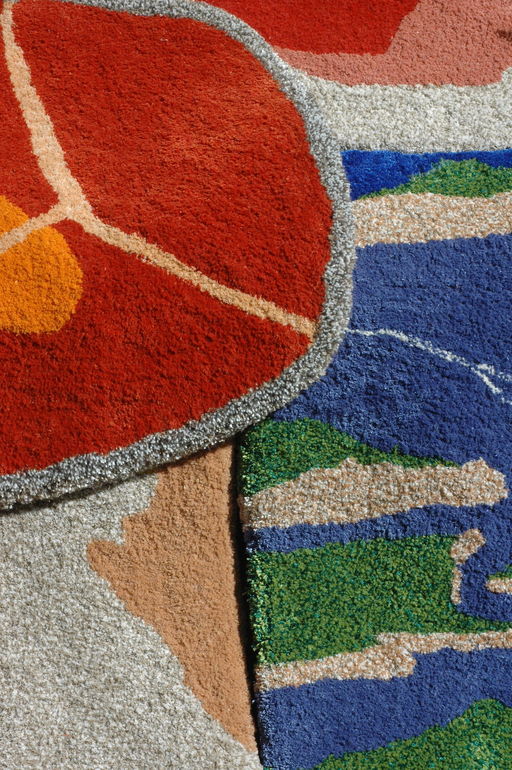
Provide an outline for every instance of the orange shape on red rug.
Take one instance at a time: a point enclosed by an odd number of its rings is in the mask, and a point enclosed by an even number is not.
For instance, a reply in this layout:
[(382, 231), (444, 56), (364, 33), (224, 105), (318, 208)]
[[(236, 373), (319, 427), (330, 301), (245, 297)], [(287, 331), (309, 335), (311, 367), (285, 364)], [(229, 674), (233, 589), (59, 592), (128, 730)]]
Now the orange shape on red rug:
[[(18, 333), (57, 332), (70, 319), (82, 294), (82, 272), (79, 264), (62, 235), (53, 227), (45, 227), (34, 231), (18, 243), (0, 253), (0, 329)], [(4, 197), (0, 195), (0, 234), (10, 231), (26, 222), (28, 218), (22, 210), (12, 204)]]
[[(44, 220), (60, 236), (60, 259), (54, 258), (55, 288), (71, 281), (59, 302), (66, 311), (53, 334), (16, 334), (0, 329), (0, 391), (0, 474), (39, 469), (78, 455), (108, 453), (154, 434), (183, 429), (191, 422), (206, 418), (201, 447), (218, 440), (219, 426), (205, 416), (278, 378), (310, 348), (325, 299), (325, 271), (331, 257), (332, 206), (309, 143), (303, 115), (255, 54), (224, 32), (194, 19), (141, 16), (51, 0), (21, 0), (1, 6), (4, 52), (13, 91), (18, 99), (39, 169), (58, 195), (55, 211), (47, 204), (33, 209), (51, 213)], [(192, 447), (189, 427), (171, 444), (132, 461), (149, 465), (171, 459)], [(64, 243), (79, 257), (83, 292), (77, 307), (77, 284), (63, 268)], [(258, 416), (241, 404), (242, 426)], [(225, 433), (236, 430), (230, 417), (218, 416)], [(24, 250), (42, 237), (35, 232), (24, 240)], [(4, 250), (15, 245), (7, 238)]]
[(30, 67), (32, 82), (49, 115), (71, 171), (98, 218), (128, 233), (134, 232), (220, 284), (269, 300), (286, 310), (313, 319), (320, 313), (324, 297), (323, 273), (329, 254), (330, 206), (309, 149), (300, 115), (252, 53), (220, 31), (194, 20), (135, 16), (47, 0), (17, 3), (14, 9), (15, 34)]

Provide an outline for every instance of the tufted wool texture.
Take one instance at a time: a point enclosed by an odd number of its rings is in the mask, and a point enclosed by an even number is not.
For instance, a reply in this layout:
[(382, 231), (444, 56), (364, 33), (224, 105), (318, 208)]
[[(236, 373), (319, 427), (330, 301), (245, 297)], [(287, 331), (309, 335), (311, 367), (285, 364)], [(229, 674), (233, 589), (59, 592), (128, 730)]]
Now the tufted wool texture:
[(399, 19), (384, 50), (371, 50), (369, 25), (366, 51), (356, 50), (340, 34), (338, 47), (320, 50), (313, 29), (309, 44), (275, 42), (281, 56), (308, 75), (311, 91), (337, 136), (351, 190), (357, 251), (351, 320), (346, 335), (326, 375), (271, 418), (245, 432), (239, 443), (239, 503), (246, 539), (260, 749), (265, 767), (275, 770), (410, 769), (510, 768), (512, 737), (512, 556), (510, 492), (512, 351), (510, 347), (512, 226), (511, 80), (510, 9), (508, 3), (422, 0)]
[[(507, 0), (479, 0), (478, 4), (469, 0), (375, 0), (368, 4), (355, 0), (326, 0), (319, 6), (311, 0), (283, 0), (277, 8), (267, 0), (251, 3), (246, 0), (216, 0), (215, 4), (239, 16), (257, 29), (288, 62), (310, 74), (349, 85), (376, 83), (381, 85), (418, 84), (478, 86), (498, 81), (504, 69), (510, 66), (510, 33), (511, 11)], [(480, 51), (475, 60), (474, 50)]]
[[(512, 240), (510, 150), (499, 152), (409, 154), (387, 151), (348, 151), (343, 156), (353, 195), (358, 249), (351, 320), (346, 337), (325, 376), (272, 418), (249, 430), (240, 442), (240, 508), (246, 535), (260, 740), (264, 765), (279, 770), (331, 770), (344, 768), (509, 768), (511, 759), (512, 619), (510, 465), (512, 353), (509, 342)], [(497, 218), (476, 204), (491, 202)]]
[(235, 573), (231, 512), (232, 500), (228, 495), (231, 450), (223, 447), (205, 458), (198, 457), (159, 474), (151, 474), (96, 493), (5, 514), (0, 519), (0, 637), (2, 641), (0, 715), (2, 768), (99, 768), (137, 770), (148, 768), (227, 770), (262, 768), (256, 753), (237, 604), (240, 582)]
[(240, 565), (235, 554), (238, 545), (235, 526), (232, 475), (232, 446), (224, 446), (171, 467), (160, 473), (155, 494), (150, 505), (136, 516), (126, 516), (123, 521), (123, 543), (96, 539), (88, 544), (87, 555), (90, 566), (106, 580), (128, 610), (155, 628), (185, 668), (185, 681), (211, 715), (217, 719), (232, 736), (251, 750), (255, 750), (254, 730), (242, 643), (246, 636), (245, 619), (241, 607)]
[[(442, 220), (452, 200), (470, 203), (487, 197), (511, 226), (508, 202), (510, 152), (500, 153), (409, 155), (391, 152), (349, 152), (344, 155), (353, 195), (360, 246), (354, 280), (354, 306), (347, 336), (326, 376), (273, 418), (248, 432), (241, 443), (241, 508), (247, 536), (260, 727), (264, 762), (274, 768), (429, 767), (457, 768), (476, 740), (482, 751), (466, 766), (483, 769), (492, 756), (492, 766), (504, 770), (510, 765), (510, 686), (512, 675), (512, 609), (507, 569), (512, 561), (509, 500), (511, 352), (509, 348), (511, 235), (494, 235), (494, 218), (482, 216), (483, 233), (465, 232), (451, 239)], [(379, 202), (392, 197), (402, 215), (413, 203), (417, 212), (436, 195), (441, 201), (435, 215), (425, 208), (426, 235), (418, 238), (410, 228), (400, 237), (390, 236), (401, 224), (384, 217)]]
[[(0, 115), (0, 342), (2, 395), (0, 503), (5, 507), (73, 492), (57, 502), (20, 507), (1, 516), (0, 593), (2, 767), (169, 769), (174, 770), (353, 770), (376, 769), (509, 770), (512, 763), (512, 554), (510, 496), (512, 149), (510, 8), (504, 0), (377, 0), (373, 3), (245, 0), (3, 0)], [(229, 443), (120, 484), (121, 479), (220, 442), (282, 407), (240, 437), (235, 459)], [(243, 563), (234, 507), (236, 469), (246, 557)], [(252, 636), (249, 649), (244, 599), (248, 592)], [(357, 245), (351, 316), (351, 251)], [(115, 482), (95, 493), (76, 490)]]
[(0, 433), (0, 505), (6, 507), (119, 480), (220, 442), (283, 404), (324, 372), (342, 333), (349, 307), (352, 248), (346, 189), (339, 153), (305, 85), (252, 30), (215, 7), (193, 2), (122, 2), (80, 3), (57, 0), (4, 0), (1, 5), (0, 251), (3, 277), (0, 283), (0, 350), (2, 399)]

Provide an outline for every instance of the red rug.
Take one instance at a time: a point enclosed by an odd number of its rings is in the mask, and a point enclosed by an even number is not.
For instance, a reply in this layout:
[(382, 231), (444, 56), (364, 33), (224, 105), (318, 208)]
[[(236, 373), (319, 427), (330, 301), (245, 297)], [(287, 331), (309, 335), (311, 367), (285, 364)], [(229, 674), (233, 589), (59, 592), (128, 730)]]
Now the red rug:
[(116, 3), (117, 11), (52, 0), (22, 0), (2, 3), (0, 159), (0, 382), (2, 390), (0, 440), (0, 504), (7, 506), (116, 480), (218, 443), (285, 403), (324, 371), (339, 339), (349, 308), (349, 278), (352, 257), (344, 180), (339, 154), (299, 81), (291, 81), (285, 64), (251, 31), (219, 9), (192, 3), (166, 5), (165, 16), (137, 15), (137, 2)]

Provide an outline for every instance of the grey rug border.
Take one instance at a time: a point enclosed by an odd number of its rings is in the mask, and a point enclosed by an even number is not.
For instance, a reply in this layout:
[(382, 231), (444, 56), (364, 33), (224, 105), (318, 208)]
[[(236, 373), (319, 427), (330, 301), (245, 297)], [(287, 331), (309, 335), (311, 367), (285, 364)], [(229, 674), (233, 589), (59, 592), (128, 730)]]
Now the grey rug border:
[(76, 493), (125, 480), (138, 474), (152, 470), (223, 442), (287, 404), (302, 391), (324, 374), (341, 341), (350, 317), (352, 288), (352, 271), (355, 259), (352, 216), (347, 182), (341, 159), (341, 149), (319, 108), (310, 94), (307, 78), (282, 60), (256, 31), (233, 15), (199, 0), (54, 0), (62, 2), (99, 7), (109, 10), (126, 11), (140, 15), (160, 15), (175, 18), (190, 18), (220, 29), (242, 44), (263, 64), (297, 108), (304, 121), (311, 150), (325, 188), (333, 205), (333, 226), (330, 234), (331, 257), (324, 274), (326, 295), (317, 333), (310, 348), (278, 377), (194, 421), (179, 428), (149, 435), (131, 445), (113, 450), (106, 454), (90, 453), (69, 458), (42, 469), (6, 475), (0, 478), (0, 507), (6, 509)]

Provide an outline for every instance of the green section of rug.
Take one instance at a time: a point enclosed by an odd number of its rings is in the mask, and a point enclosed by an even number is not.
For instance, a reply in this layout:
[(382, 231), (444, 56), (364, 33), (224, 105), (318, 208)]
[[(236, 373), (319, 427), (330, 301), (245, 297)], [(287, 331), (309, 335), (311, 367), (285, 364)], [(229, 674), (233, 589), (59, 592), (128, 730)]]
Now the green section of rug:
[(465, 615), (456, 608), (451, 599), (454, 562), (449, 552), (456, 538), (431, 535), (398, 541), (377, 539), (368, 542), (358, 541), (346, 544), (332, 543), (317, 549), (301, 549), (288, 553), (256, 553), (249, 557), (249, 579), (253, 589), (252, 602), (252, 620), (259, 665), (320, 658), (344, 652), (360, 650), (376, 644), (379, 633), (405, 633), (422, 634), (447, 632), (472, 633), (509, 628), (507, 624)]
[(409, 182), (393, 188), (385, 188), (361, 197), (372, 198), (390, 194), (398, 194), (413, 193), (417, 194), (428, 193), (452, 196), (475, 197), (490, 197), (494, 195), (512, 190), (512, 169), (503, 167), (492, 167), (475, 159), (459, 161), (442, 160), (428, 172), (414, 175)]
[(300, 474), (313, 468), (324, 468), (335, 467), (346, 458), (351, 457), (362, 465), (384, 462), (389, 462), (411, 468), (419, 468), (431, 465), (452, 466), (456, 464), (437, 458), (423, 458), (411, 456), (400, 451), (398, 447), (389, 452), (384, 452), (359, 441), (344, 433), (322, 422), (305, 418), (291, 423), (268, 420), (247, 431), (241, 439), (239, 488), (244, 495), (252, 495), (266, 488), (297, 478)]
[(509, 770), (512, 766), (512, 709), (495, 700), (485, 700), (476, 703), (463, 714), (444, 727), (432, 727), (416, 738), (396, 741), (385, 747), (369, 752), (359, 752), (348, 754), (341, 758), (330, 757), (313, 770)]

